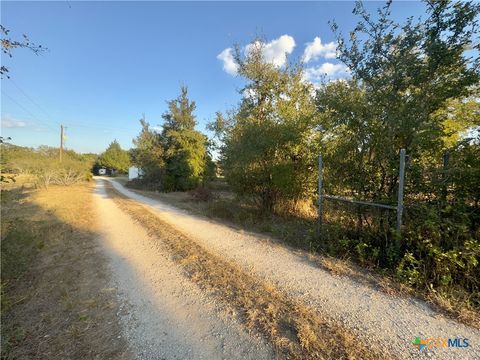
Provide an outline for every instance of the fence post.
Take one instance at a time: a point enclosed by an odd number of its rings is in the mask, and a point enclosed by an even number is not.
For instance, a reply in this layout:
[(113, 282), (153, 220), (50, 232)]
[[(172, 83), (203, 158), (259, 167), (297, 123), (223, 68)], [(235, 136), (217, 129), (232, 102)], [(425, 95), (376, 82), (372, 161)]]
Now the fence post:
[(323, 159), (321, 154), (319, 155), (318, 164), (318, 227), (317, 232), (318, 230), (318, 235), (321, 236), (322, 224), (322, 203), (323, 197), (322, 193), (323, 179)]
[(397, 219), (396, 228), (399, 233), (401, 233), (402, 218), (403, 210), (403, 199), (404, 187), (405, 165), (405, 158), (406, 154), (405, 149), (401, 149), (400, 152), (400, 158), (399, 181), (398, 195), (397, 212)]

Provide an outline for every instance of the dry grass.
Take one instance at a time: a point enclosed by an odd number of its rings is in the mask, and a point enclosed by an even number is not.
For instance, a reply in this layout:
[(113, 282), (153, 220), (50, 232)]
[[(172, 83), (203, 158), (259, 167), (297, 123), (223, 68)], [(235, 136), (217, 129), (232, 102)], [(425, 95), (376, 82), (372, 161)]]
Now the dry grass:
[(443, 294), (433, 290), (426, 291), (416, 290), (409, 286), (397, 281), (390, 276), (378, 274), (361, 268), (350, 261), (327, 256), (321, 256), (310, 254), (309, 259), (317, 264), (322, 268), (337, 276), (347, 276), (354, 279), (359, 282), (393, 296), (415, 296), (426, 301), (435, 309), (439, 312), (474, 328), (480, 329), (480, 313), (469, 308), (466, 304), (471, 303), (470, 299), (464, 298), (466, 292), (461, 290), (456, 294)]
[[(177, 207), (202, 216), (222, 221), (227, 225), (236, 228), (241, 228), (250, 231), (261, 232), (282, 240), (286, 244), (298, 249), (309, 250), (315, 250), (313, 246), (315, 242), (314, 235), (315, 223), (310, 206), (307, 202), (303, 203), (290, 204), (278, 210), (283, 212), (285, 216), (274, 215), (260, 210), (254, 205), (236, 198), (233, 193), (223, 190), (213, 190), (209, 201), (198, 201), (190, 192), (174, 192), (166, 193), (129, 188), (133, 192), (171, 204)], [(303, 213), (301, 217), (292, 216), (294, 207)], [(124, 184), (125, 181), (118, 181)]]
[(314, 262), (320, 267), (337, 276), (347, 276), (354, 279), (360, 283), (382, 291), (387, 294), (396, 296), (403, 295), (412, 295), (413, 291), (412, 289), (400, 283), (394, 281), (388, 277), (377, 274), (362, 268), (345, 259), (340, 259), (326, 255), (321, 256), (310, 254), (309, 259)]
[[(376, 271), (358, 265), (348, 259), (341, 259), (329, 256), (325, 254), (319, 255), (316, 248), (315, 219), (316, 215), (312, 210), (311, 203), (286, 204), (284, 208), (276, 210), (283, 213), (283, 217), (263, 213), (236, 200), (233, 194), (223, 191), (213, 191), (213, 199), (209, 201), (198, 201), (186, 192), (161, 193), (159, 192), (131, 189), (139, 194), (163, 201), (196, 214), (223, 221), (227, 225), (234, 227), (266, 234), (282, 241), (283, 245), (287, 245), (306, 253), (306, 256), (320, 267), (338, 276), (347, 276), (357, 281), (393, 296), (414, 296), (427, 302), (438, 311), (451, 318), (473, 327), (480, 329), (480, 312), (470, 306), (471, 302), (464, 293), (450, 294), (443, 294), (430, 290), (415, 289), (397, 280), (392, 272)], [(302, 216), (291, 216), (298, 212)], [(126, 180), (119, 182), (126, 184)]]
[(480, 329), (480, 314), (478, 310), (473, 310), (465, 305), (471, 303), (472, 294), (468, 294), (462, 289), (456, 293), (451, 293), (456, 290), (450, 290), (450, 292), (445, 294), (432, 290), (426, 291), (424, 295), (428, 302), (441, 311), (476, 329)]
[(311, 221), (315, 221), (318, 214), (317, 210), (313, 204), (311, 200), (295, 200), (297, 201), (290, 200), (287, 200), (275, 205), (274, 210), (275, 213), (283, 217), (294, 217), (303, 219), (307, 219)]
[(18, 174), (2, 173), (3, 180), (0, 184), (1, 190), (10, 190), (18, 188), (36, 188), (37, 180), (35, 176), (30, 174)]
[(96, 248), (96, 225), (91, 185), (78, 185), (69, 187), (52, 187), (48, 190), (28, 191), (19, 189), (2, 192), (2, 359), (36, 359), (40, 358), (57, 359), (73, 358), (78, 359), (131, 358), (122, 336), (120, 327), (116, 321), (117, 304), (113, 291), (109, 287), (104, 261)]
[(267, 337), (277, 351), (277, 356), (281, 358), (310, 359), (383, 359), (391, 357), (382, 350), (361, 343), (352, 332), (342, 327), (299, 302), (290, 299), (270, 285), (262, 282), (233, 264), (212, 254), (162, 221), (145, 207), (121, 195), (109, 186), (106, 190), (120, 208), (131, 216), (149, 231), (151, 235), (165, 243), (175, 262), (181, 265), (189, 278), (221, 300), (250, 328), (258, 330)]

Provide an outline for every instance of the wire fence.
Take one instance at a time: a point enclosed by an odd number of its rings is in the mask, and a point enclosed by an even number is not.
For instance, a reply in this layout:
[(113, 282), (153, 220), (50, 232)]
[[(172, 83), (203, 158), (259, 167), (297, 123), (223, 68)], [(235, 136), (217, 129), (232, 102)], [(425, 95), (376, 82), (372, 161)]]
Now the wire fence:
[[(383, 266), (389, 266), (399, 261), (400, 257), (408, 250), (409, 242), (415, 237), (435, 238), (436, 244), (447, 251), (463, 243), (469, 236), (480, 237), (480, 214), (478, 200), (473, 196), (480, 193), (480, 170), (473, 167), (465, 166), (462, 158), (446, 153), (442, 160), (427, 166), (419, 166), (413, 162), (405, 162), (406, 155), (403, 148), (400, 152), (397, 192), (397, 203), (376, 203), (363, 199), (351, 198), (334, 194), (326, 194), (323, 173), (323, 158), (319, 156), (318, 207), (318, 223), (317, 228), (319, 241), (322, 248), (337, 255), (349, 254), (353, 251), (356, 257)], [(432, 230), (437, 233), (429, 234)]]
[(396, 206), (392, 205), (376, 203), (362, 200), (351, 199), (333, 195), (324, 194), (323, 187), (323, 158), (321, 154), (319, 157), (319, 161), (318, 165), (319, 169), (318, 184), (318, 230), (321, 237), (323, 218), (323, 203), (325, 199), (332, 201), (355, 204), (359, 206), (375, 207), (390, 210), (396, 211), (396, 229), (399, 234), (401, 231), (403, 208), (404, 187), (405, 173), (405, 164), (406, 154), (405, 149), (400, 149), (400, 159), (398, 181), (398, 193)]

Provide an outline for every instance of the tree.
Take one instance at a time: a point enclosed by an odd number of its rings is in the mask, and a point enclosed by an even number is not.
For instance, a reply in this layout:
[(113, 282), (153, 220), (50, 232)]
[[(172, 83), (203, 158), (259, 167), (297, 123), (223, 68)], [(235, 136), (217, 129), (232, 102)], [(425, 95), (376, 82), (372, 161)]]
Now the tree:
[(449, 150), (454, 148), (462, 141), (462, 137), (466, 136), (468, 132), (475, 129), (475, 127), (480, 127), (480, 101), (479, 103), (480, 90), (470, 96), (471, 97), (460, 99), (449, 99), (442, 108), (435, 112), (432, 116), (435, 117), (435, 121), (441, 124), (443, 133), (442, 142), (444, 150)]
[[(381, 265), (396, 268), (399, 276), (412, 284), (427, 284), (441, 288), (453, 283), (460, 284), (471, 293), (478, 292), (478, 270), (478, 250), (479, 198), (479, 140), (465, 139), (469, 128), (478, 124), (478, 87), (480, 79), (478, 49), (475, 37), (480, 5), (472, 2), (427, 1), (427, 20), (421, 23), (410, 17), (404, 24), (397, 24), (390, 17), (390, 1), (375, 15), (368, 14), (358, 1), (353, 12), (361, 18), (347, 41), (338, 31), (335, 23), (332, 28), (337, 34), (339, 59), (350, 69), (351, 80), (327, 83), (318, 89), (316, 99), (325, 158), (325, 188), (330, 193), (379, 202), (395, 203), (398, 191), (399, 151), (403, 147), (407, 152), (404, 224), (401, 237), (393, 236), (388, 228), (380, 234), (375, 231), (390, 221), (386, 216), (375, 216), (359, 206), (355, 207), (354, 221), (348, 219), (348, 211), (341, 214), (343, 224), (357, 224), (356, 231), (345, 230), (350, 241), (350, 251)], [(333, 239), (326, 246), (337, 246)], [(474, 47), (477, 51), (466, 51)]]
[(109, 146), (106, 151), (101, 154), (98, 159), (98, 165), (108, 168), (116, 170), (123, 173), (127, 172), (130, 165), (130, 158), (128, 152), (122, 149), (116, 139)]
[[(330, 172), (335, 175), (343, 172), (344, 178), (351, 179), (349, 187), (354, 194), (369, 199), (395, 198), (398, 175), (398, 152), (400, 148), (405, 148), (409, 157), (408, 193), (412, 193), (422, 181), (421, 175), (426, 166), (441, 161), (446, 131), (445, 119), (437, 115), (451, 101), (461, 101), (472, 94), (480, 79), (479, 59), (468, 55), (465, 50), (474, 46), (474, 37), (480, 5), (469, 2), (426, 1), (428, 18), (424, 23), (415, 23), (412, 17), (403, 24), (397, 24), (390, 17), (391, 0), (379, 11), (377, 20), (365, 10), (361, 2), (357, 2), (354, 11), (361, 19), (347, 42), (338, 32), (337, 24), (332, 25), (337, 34), (339, 58), (350, 68), (352, 79), (350, 83), (330, 84), (317, 93), (317, 104), (320, 112), (329, 118), (324, 124), (324, 131), (329, 132), (336, 148), (332, 153), (338, 161), (330, 161), (337, 167)], [(347, 158), (357, 165), (349, 168), (344, 165)], [(466, 129), (461, 126), (455, 126), (456, 134)], [(359, 95), (354, 99), (349, 92)]]
[(215, 177), (215, 165), (212, 160), (209, 151), (209, 142), (205, 135), (195, 130), (196, 122), (194, 112), (196, 105), (194, 101), (190, 101), (188, 97), (188, 91), (187, 87), (182, 87), (180, 95), (175, 99), (167, 102), (169, 108), (162, 116), (164, 120), (161, 133), (152, 130), (143, 117), (140, 121), (143, 129), (134, 141), (135, 148), (131, 151), (133, 162), (143, 170), (144, 175), (141, 181), (146, 186), (164, 191), (183, 191), (191, 189)]
[(163, 145), (165, 168), (165, 174), (163, 184), (164, 190), (168, 191), (185, 190), (191, 189), (197, 186), (204, 181), (211, 171), (211, 159), (207, 150), (207, 138), (201, 133), (195, 130), (196, 122), (194, 112), (196, 106), (195, 102), (189, 100), (187, 87), (182, 86), (180, 95), (175, 99), (168, 102), (168, 111), (163, 114), (164, 123), (161, 138)]
[(143, 173), (143, 182), (150, 187), (158, 188), (162, 188), (162, 183), (165, 173), (165, 169), (164, 152), (161, 134), (151, 129), (149, 124), (144, 117), (140, 121), (142, 128), (141, 132), (133, 141), (135, 147), (131, 151), (132, 160), (135, 165), (142, 169)]
[(280, 68), (273, 64), (265, 61), (263, 54), (265, 44), (264, 40), (255, 40), (248, 47), (248, 52), (244, 56), (237, 45), (236, 60), (238, 67), (238, 72), (246, 81), (246, 86), (241, 90), (242, 98), (239, 107), (225, 116), (218, 113), (215, 121), (211, 126), (224, 143), (221, 149), (222, 159), (222, 169), (228, 182), (237, 193), (253, 197), (265, 209), (276, 209), (290, 201), (294, 206), (299, 200), (307, 199), (313, 194), (315, 178), (314, 170), (319, 142), (318, 133), (315, 129), (316, 123), (316, 111), (312, 96), (312, 86), (303, 81), (303, 67), (299, 65)]

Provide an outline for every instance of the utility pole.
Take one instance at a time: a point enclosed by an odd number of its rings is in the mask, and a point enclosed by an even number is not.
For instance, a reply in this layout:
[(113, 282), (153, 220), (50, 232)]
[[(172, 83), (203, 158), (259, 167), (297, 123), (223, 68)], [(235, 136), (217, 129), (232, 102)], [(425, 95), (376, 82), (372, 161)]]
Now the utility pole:
[(60, 125), (60, 150), (59, 155), (60, 163), (62, 160), (63, 153), (64, 137), (64, 129), (63, 125)]

